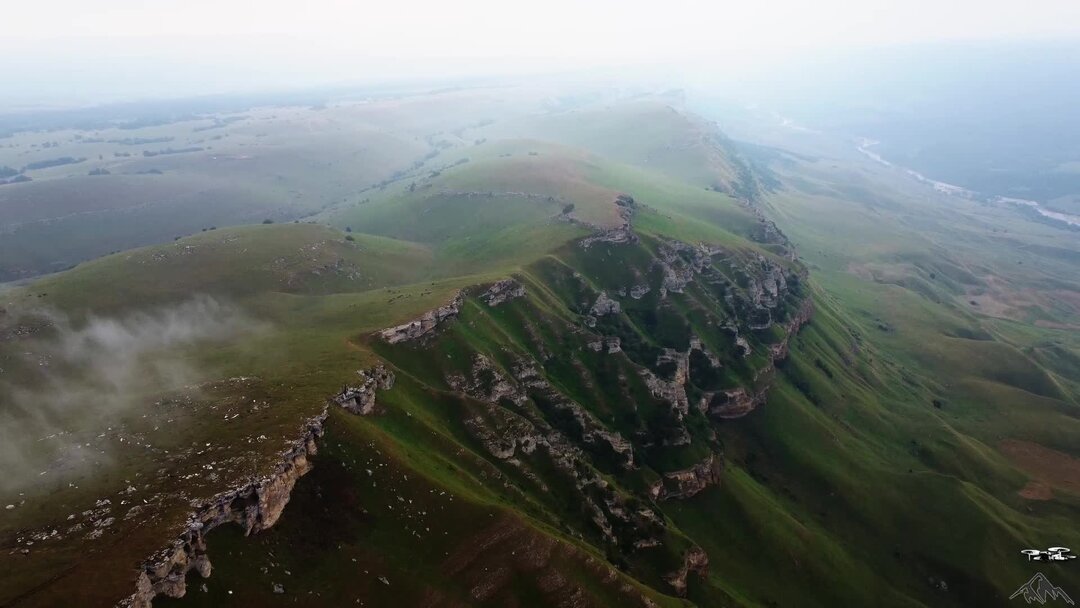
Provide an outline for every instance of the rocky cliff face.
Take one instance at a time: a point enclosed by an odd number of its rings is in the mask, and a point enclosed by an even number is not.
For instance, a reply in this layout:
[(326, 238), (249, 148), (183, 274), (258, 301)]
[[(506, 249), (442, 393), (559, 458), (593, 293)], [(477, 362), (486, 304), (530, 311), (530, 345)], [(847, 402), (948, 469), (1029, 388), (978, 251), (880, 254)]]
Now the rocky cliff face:
[(682, 597), (686, 596), (688, 585), (687, 578), (689, 573), (693, 573), (699, 576), (704, 577), (708, 575), (708, 568), (709, 562), (708, 555), (699, 547), (694, 546), (684, 556), (682, 566), (677, 570), (665, 576), (665, 581), (671, 585), (676, 595)]
[(615, 201), (616, 210), (621, 222), (617, 227), (604, 229), (572, 218), (567, 218), (576, 223), (583, 224), (598, 231), (578, 242), (584, 250), (601, 243), (620, 244), (630, 244), (638, 242), (638, 238), (632, 228), (632, 219), (637, 202), (631, 196), (623, 194), (618, 196)]
[(526, 293), (525, 288), (514, 279), (510, 278), (498, 281), (481, 294), (480, 299), (489, 306), (495, 307), (517, 298), (524, 297)]
[(395, 375), (384, 366), (380, 364), (368, 370), (359, 370), (357, 373), (361, 381), (358, 386), (345, 386), (340, 393), (332, 398), (335, 403), (354, 414), (361, 415), (369, 415), (376, 412), (376, 390), (387, 390), (393, 387), (395, 380)]
[[(433, 326), (458, 316), (465, 295), (409, 324), (381, 332), (388, 343), (423, 337), (432, 349), (411, 349), (399, 364), (415, 366), (414, 376), (437, 376), (429, 381), (431, 390), (450, 391), (461, 399), (462, 424), (479, 453), (560, 517), (558, 525), (602, 548), (613, 562), (628, 562), (655, 569), (679, 596), (686, 593), (689, 575), (705, 576), (709, 558), (698, 546), (683, 552), (687, 539), (665, 525), (664, 501), (689, 500), (721, 482), (725, 463), (714, 425), (718, 420), (742, 417), (765, 403), (779, 361), (788, 355), (788, 342), (814, 312), (800, 265), (754, 248), (732, 249), (635, 234), (631, 224), (636, 204), (629, 196), (617, 201), (624, 223), (616, 229), (599, 229), (556, 259), (544, 259), (528, 270), (530, 279), (543, 283), (542, 295), (532, 299), (512, 280), (499, 281), (476, 297), (487, 306), (468, 306), (460, 324), (450, 323), (434, 334)], [(491, 306), (513, 306), (509, 314), (489, 315)], [(700, 460), (686, 468), (672, 469), (670, 462), (686, 462), (693, 456)], [(394, 348), (383, 353), (394, 362)]]
[[(477, 297), (489, 307), (470, 307), (468, 319), (449, 324), (431, 340), (456, 340), (457, 327), (468, 326), (470, 359), (464, 366), (442, 358), (423, 364), (424, 369), (446, 367), (441, 384), (464, 398), (462, 423), (477, 446), (513, 478), (524, 478), (541, 496), (558, 492), (557, 504), (573, 504), (578, 521), (565, 523), (577, 536), (591, 537), (611, 555), (630, 560), (647, 553), (649, 560), (671, 559), (663, 577), (677, 594), (686, 594), (688, 576), (704, 573), (709, 559), (700, 548), (675, 555), (673, 537), (679, 533), (666, 527), (661, 511), (664, 500), (689, 500), (721, 482), (724, 471), (723, 447), (716, 443), (710, 420), (742, 417), (766, 401), (775, 366), (787, 353), (787, 342), (813, 313), (809, 298), (799, 293), (800, 273), (775, 257), (677, 241), (609, 239), (607, 230), (581, 242), (585, 257), (578, 266), (556, 265), (531, 273), (577, 317), (575, 322), (552, 321), (523, 294), (504, 298), (518, 291), (510, 282), (499, 282)], [(511, 300), (518, 309), (511, 323), (523, 323), (518, 341), (496, 341), (488, 351), (476, 346), (474, 329), (484, 324), (485, 309)], [(665, 470), (652, 462), (652, 455), (678, 455), (680, 450), (699, 450), (702, 444), (712, 449), (708, 456), (685, 469)], [(634, 259), (636, 266), (619, 270), (630, 282), (595, 272), (623, 254), (620, 247), (638, 247), (624, 259)], [(656, 482), (635, 491), (622, 478), (635, 476), (644, 468), (652, 469)], [(425, 317), (441, 317), (436, 310)]]
[(382, 339), (391, 344), (414, 340), (430, 335), (441, 324), (450, 319), (455, 318), (458, 314), (465, 295), (463, 292), (459, 292), (448, 304), (427, 312), (420, 317), (410, 322), (387, 329), (380, 332)]
[[(488, 405), (482, 411), (465, 419), (465, 428), (488, 453), (518, 470), (544, 493), (551, 488), (534, 469), (541, 463), (550, 463), (558, 473), (560, 485), (569, 482), (577, 501), (588, 514), (589, 521), (607, 542), (630, 549), (634, 546), (655, 546), (665, 526), (655, 512), (636, 501), (605, 480), (592, 462), (596, 454), (604, 455), (624, 471), (635, 467), (632, 443), (617, 433), (609, 430), (593, 414), (551, 385), (531, 361), (520, 357), (509, 378), (487, 357), (478, 354), (473, 360), (469, 375), (450, 376), (446, 380), (450, 387)], [(530, 403), (542, 403), (544, 410), (556, 413), (567, 430), (556, 428), (540, 413), (526, 406)]]
[[(786, 357), (788, 340), (811, 318), (812, 304), (801, 284), (806, 272), (777, 254), (777, 247), (733, 249), (635, 234), (631, 223), (638, 203), (625, 194), (617, 202), (621, 225), (598, 229), (557, 260), (545, 259), (529, 270), (530, 285), (543, 283), (539, 298), (529, 297), (523, 284), (509, 278), (477, 289), (474, 298), (485, 306), (464, 307), (467, 291), (410, 322), (379, 331), (381, 355), (429, 385), (427, 390), (457, 394), (462, 425), (476, 448), (504, 475), (498, 478), (533, 489), (538, 501), (558, 495), (545, 507), (560, 514), (556, 525), (603, 548), (614, 563), (642, 559), (680, 595), (686, 595), (689, 575), (704, 575), (709, 563), (704, 551), (683, 538), (665, 524), (664, 501), (689, 500), (721, 482), (726, 464), (712, 423), (746, 415), (766, 402), (778, 361)], [(205, 556), (204, 532), (224, 522), (238, 522), (248, 533), (273, 525), (297, 477), (306, 471), (308, 449), (291, 456), (278, 475), (203, 505), (185, 535), (141, 572), (135, 602), (148, 602), (154, 594), (183, 595), (183, 573), (194, 569), (207, 576), (211, 567)], [(360, 372), (360, 383), (345, 387), (332, 401), (357, 415), (377, 413), (376, 392), (391, 388), (395, 376), (384, 366)], [(767, 220), (761, 219), (762, 239), (783, 249), (788, 244)], [(393, 345), (410, 341), (420, 342), (397, 362)], [(494, 307), (514, 307), (485, 327)], [(671, 463), (691, 461), (701, 459), (684, 469), (673, 469)]]
[(150, 608), (155, 597), (161, 595), (176, 598), (185, 596), (187, 572), (194, 570), (204, 577), (210, 576), (212, 568), (207, 552), (206, 534), (215, 528), (226, 523), (234, 523), (242, 527), (246, 535), (272, 527), (279, 519), (297, 480), (311, 469), (310, 457), (317, 452), (316, 440), (323, 435), (323, 427), (327, 414), (326, 410), (321, 414), (305, 422), (299, 436), (291, 446), (282, 452), (280, 460), (272, 473), (217, 495), (199, 504), (189, 517), (184, 529), (170, 545), (145, 561), (138, 574), (135, 593), (121, 602), (121, 606), (136, 608)]
[(655, 500), (690, 498), (711, 486), (720, 484), (723, 471), (723, 458), (716, 454), (710, 454), (705, 460), (687, 469), (664, 473), (662, 478), (653, 484), (649, 490), (650, 496)]
[[(324, 408), (323, 412), (302, 424), (299, 435), (288, 448), (282, 451), (272, 473), (249, 481), (198, 503), (188, 518), (183, 530), (171, 544), (146, 560), (140, 569), (136, 581), (136, 592), (118, 605), (130, 608), (150, 608), (155, 597), (159, 595), (176, 598), (183, 597), (186, 592), (186, 579), (188, 572), (195, 571), (205, 578), (210, 576), (212, 568), (207, 552), (207, 534), (219, 526), (229, 523), (238, 524), (249, 535), (272, 527), (279, 519), (298, 480), (313, 468), (311, 459), (317, 452), (317, 440), (323, 436), (328, 410)], [(340, 393), (329, 400), (355, 415), (369, 415), (377, 411), (376, 391), (392, 389), (396, 376), (385, 365), (379, 364), (369, 369), (356, 371), (360, 381), (357, 386), (345, 386)]]
[(798, 310), (784, 326), (784, 336), (780, 342), (770, 345), (768, 349), (768, 363), (756, 372), (755, 378), (765, 378), (763, 385), (758, 387), (740, 387), (733, 389), (719, 391), (708, 396), (702, 402), (702, 406), (712, 417), (724, 419), (736, 418), (744, 416), (765, 402), (771, 385), (771, 376), (775, 371), (776, 364), (788, 356), (788, 345), (792, 336), (796, 334), (803, 325), (810, 321), (813, 314), (813, 303), (809, 298), (800, 304)]

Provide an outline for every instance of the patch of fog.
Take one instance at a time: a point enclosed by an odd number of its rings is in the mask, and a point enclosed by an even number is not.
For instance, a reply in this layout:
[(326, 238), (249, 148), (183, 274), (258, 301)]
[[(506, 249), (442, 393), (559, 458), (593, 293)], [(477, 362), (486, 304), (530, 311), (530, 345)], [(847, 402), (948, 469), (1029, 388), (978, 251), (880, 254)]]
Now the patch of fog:
[[(858, 151), (878, 163), (891, 168), (898, 169), (919, 181), (929, 185), (939, 192), (948, 195), (973, 200), (977, 199), (977, 193), (960, 186), (932, 179), (912, 169), (899, 166), (887, 160), (870, 149), (880, 142), (865, 138), (859, 138), (857, 145)], [(1065, 223), (1071, 226), (1080, 226), (1080, 216), (1067, 214), (1046, 209), (1036, 201), (1000, 196), (994, 196), (991, 201), (997, 203), (1007, 203), (1031, 208), (1044, 217)]]
[(255, 329), (258, 325), (231, 305), (203, 296), (175, 306), (113, 318), (91, 318), (76, 327), (67, 316), (53, 312), (34, 311), (34, 316), (48, 318), (51, 335), (28, 342), (19, 354), (34, 372), (13, 378), (0, 377), (0, 471), (0, 495), (7, 495), (43, 482), (55, 486), (58, 476), (68, 477), (109, 462), (109, 451), (101, 437), (122, 415), (152, 402), (153, 396), (202, 381), (202, 372), (183, 358), (177, 350), (201, 343), (225, 341)]

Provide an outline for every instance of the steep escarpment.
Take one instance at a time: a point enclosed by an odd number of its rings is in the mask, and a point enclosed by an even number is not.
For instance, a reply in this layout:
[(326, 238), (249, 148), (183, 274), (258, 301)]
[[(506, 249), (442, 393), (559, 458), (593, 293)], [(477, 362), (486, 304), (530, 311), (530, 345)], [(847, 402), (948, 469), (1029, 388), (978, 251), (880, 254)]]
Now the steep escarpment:
[(321, 414), (303, 423), (300, 435), (290, 447), (281, 453), (281, 457), (273, 472), (240, 486), (221, 493), (198, 504), (185, 525), (184, 531), (168, 546), (146, 560), (140, 569), (136, 583), (136, 592), (119, 605), (135, 608), (149, 608), (155, 596), (162, 595), (176, 598), (185, 596), (187, 572), (196, 571), (204, 578), (210, 576), (212, 568), (207, 552), (206, 535), (215, 528), (226, 523), (234, 523), (242, 527), (246, 535), (272, 527), (278, 520), (298, 479), (309, 472), (312, 465), (309, 458), (317, 453), (317, 439), (323, 435), (323, 425), (328, 413), (324, 410)]
[[(268, 529), (277, 523), (289, 501), (296, 483), (314, 467), (311, 458), (318, 452), (318, 440), (324, 435), (324, 425), (329, 413), (325, 407), (322, 413), (305, 421), (301, 426), (299, 435), (290, 446), (281, 452), (272, 472), (220, 493), (209, 499), (197, 502), (177, 538), (143, 563), (137, 576), (135, 593), (119, 604), (133, 608), (149, 608), (157, 595), (178, 598), (186, 594), (188, 572), (195, 572), (205, 579), (211, 575), (212, 567), (208, 554), (207, 535), (217, 527), (230, 523), (238, 525), (246, 536)], [(346, 386), (330, 400), (350, 413), (365, 416), (376, 412), (376, 393), (393, 387), (395, 379), (394, 373), (379, 364), (370, 369), (357, 371), (360, 381), (357, 386)]]
[(442, 323), (457, 316), (464, 294), (459, 292), (450, 302), (445, 305), (425, 313), (417, 319), (382, 331), (381, 335), (383, 339), (392, 344), (417, 339), (430, 334)]
[(340, 392), (332, 398), (335, 403), (351, 413), (359, 415), (369, 415), (375, 413), (377, 405), (376, 398), (377, 390), (387, 390), (393, 387), (395, 379), (393, 372), (388, 370), (382, 365), (377, 365), (369, 370), (358, 370), (357, 374), (360, 380), (359, 384), (355, 386), (345, 385)]
[(656, 500), (689, 498), (712, 486), (720, 484), (723, 472), (723, 463), (722, 456), (715, 454), (709, 454), (704, 460), (686, 469), (667, 472), (649, 488), (649, 495)]
[(548, 523), (597, 546), (612, 561), (638, 577), (680, 595), (687, 593), (689, 575), (705, 575), (709, 557), (693, 540), (669, 524), (663, 512), (666, 501), (688, 500), (722, 482), (725, 453), (713, 426), (747, 414), (766, 402), (778, 362), (787, 356), (790, 338), (810, 319), (813, 309), (805, 282), (805, 270), (790, 258), (753, 247), (690, 242), (632, 230), (635, 202), (628, 196), (619, 199), (627, 223), (617, 229), (599, 231), (486, 290), (467, 290), (414, 323), (375, 334), (370, 344), (391, 364), (405, 372), (398, 379), (459, 399), (460, 427), (479, 454), (491, 461), (522, 494), (532, 497), (554, 516)]
[[(484, 475), (531, 505), (529, 515), (560, 534), (591, 546), (619, 569), (665, 593), (687, 595), (695, 577), (706, 576), (710, 559), (698, 542), (674, 525), (665, 511), (676, 501), (692, 500), (722, 483), (726, 460), (715, 426), (765, 405), (778, 361), (786, 356), (790, 339), (813, 314), (803, 268), (788, 257), (750, 244), (693, 242), (633, 229), (637, 202), (625, 195), (616, 203), (625, 222), (572, 243), (495, 283), (460, 289), (445, 303), (408, 322), (369, 334), (366, 345), (384, 360), (342, 388), (331, 401), (354, 415), (387, 414), (394, 401), (385, 402), (376, 392), (398, 385), (407, 393), (441, 401), (461, 444), (485, 462)], [(238, 523), (247, 535), (275, 524), (297, 479), (307, 471), (324, 415), (284, 458), (274, 474), (200, 504), (176, 542), (144, 565), (131, 605), (146, 606), (155, 595), (183, 596), (187, 572), (210, 575), (205, 533), (227, 522)]]

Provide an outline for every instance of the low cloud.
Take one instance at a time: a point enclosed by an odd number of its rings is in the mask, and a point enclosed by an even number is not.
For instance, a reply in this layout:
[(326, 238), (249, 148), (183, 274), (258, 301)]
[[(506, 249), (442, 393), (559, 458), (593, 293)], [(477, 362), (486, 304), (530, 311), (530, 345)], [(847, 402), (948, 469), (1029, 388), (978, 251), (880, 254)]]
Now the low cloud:
[(36, 316), (49, 322), (44, 337), (17, 342), (20, 374), (5, 370), (0, 376), (0, 471), (0, 497), (25, 490), (41, 480), (55, 487), (56, 477), (84, 471), (89, 462), (107, 460), (101, 441), (91, 441), (124, 414), (148, 405), (156, 395), (206, 380), (207, 373), (181, 358), (180, 350), (197, 344), (226, 341), (255, 328), (255, 324), (236, 308), (208, 297), (199, 297), (175, 306), (113, 318), (94, 317), (76, 325), (62, 314), (36, 312)]

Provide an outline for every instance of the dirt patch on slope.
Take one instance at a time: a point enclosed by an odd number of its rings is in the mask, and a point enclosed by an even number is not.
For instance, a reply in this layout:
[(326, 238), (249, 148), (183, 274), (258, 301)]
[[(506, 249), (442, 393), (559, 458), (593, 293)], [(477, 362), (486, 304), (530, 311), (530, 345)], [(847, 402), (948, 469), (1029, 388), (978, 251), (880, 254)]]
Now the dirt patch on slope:
[(1014, 464), (1029, 474), (1033, 479), (1018, 493), (1025, 498), (1040, 500), (1048, 500), (1052, 498), (1052, 487), (1080, 495), (1080, 460), (1070, 455), (1044, 446), (1037, 443), (1007, 438), (999, 443), (999, 449)]
[[(619, 576), (611, 566), (565, 543), (530, 528), (515, 517), (507, 515), (497, 519), (467, 540), (443, 562), (444, 573), (452, 578), (468, 583), (470, 600), (477, 603), (493, 603), (506, 606), (518, 606), (516, 595), (525, 591), (543, 598), (544, 605), (582, 607), (603, 605), (613, 598), (619, 598), (619, 606), (656, 606), (651, 600)], [(428, 608), (460, 605), (436, 593), (428, 593), (422, 604)], [(601, 582), (595, 589), (591, 589), (578, 580), (582, 575)]]
[(1050, 486), (1043, 482), (1034, 480), (1029, 482), (1018, 492), (1021, 497), (1031, 500), (1039, 500), (1041, 501), (1052, 500), (1054, 496)]

